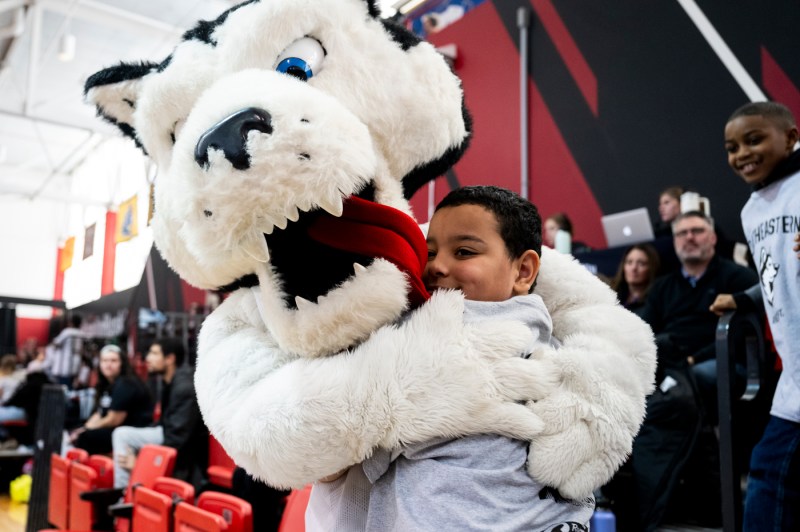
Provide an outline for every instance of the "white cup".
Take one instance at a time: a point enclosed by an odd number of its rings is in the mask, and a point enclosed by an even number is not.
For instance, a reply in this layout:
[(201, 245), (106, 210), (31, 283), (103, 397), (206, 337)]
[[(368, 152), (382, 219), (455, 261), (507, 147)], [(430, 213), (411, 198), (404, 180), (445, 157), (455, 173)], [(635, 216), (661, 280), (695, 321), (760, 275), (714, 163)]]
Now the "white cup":
[(571, 254), (571, 237), (570, 233), (564, 230), (559, 229), (556, 234), (554, 241), (554, 246), (557, 251), (564, 254)]
[(692, 211), (700, 211), (709, 217), (711, 216), (710, 209), (710, 203), (708, 198), (700, 196), (700, 194), (695, 192), (684, 192), (680, 198), (680, 207), (681, 213), (684, 213)]

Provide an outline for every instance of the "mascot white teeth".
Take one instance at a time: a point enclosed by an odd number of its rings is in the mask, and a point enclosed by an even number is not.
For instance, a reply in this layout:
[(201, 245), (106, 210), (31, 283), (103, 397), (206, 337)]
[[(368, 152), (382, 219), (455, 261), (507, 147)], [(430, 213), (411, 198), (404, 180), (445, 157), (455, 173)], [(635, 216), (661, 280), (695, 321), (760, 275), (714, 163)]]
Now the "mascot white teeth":
[[(276, 487), (301, 486), (364, 460), (375, 450), (445, 436), (495, 432), (531, 442), (529, 473), (569, 497), (583, 497), (609, 478), (626, 457), (644, 414), (645, 397), (652, 389), (656, 353), (649, 327), (617, 304), (615, 294), (570, 258), (545, 249), (536, 291), (548, 306), (561, 349), (537, 351), (529, 360), (517, 356), (531, 333), (516, 323), (463, 324), (463, 298), (458, 292), (427, 294), (420, 280), (428, 249), (406, 202), (420, 186), (445, 172), (465, 151), (472, 130), (458, 80), (432, 46), (380, 17), (373, 0), (266, 0), (246, 2), (189, 30), (171, 55), (159, 63), (120, 64), (95, 73), (86, 83), (86, 96), (101, 115), (135, 140), (158, 164), (153, 225), (156, 245), (169, 264), (187, 281), (201, 288), (232, 290), (231, 296), (203, 323), (195, 381), (204, 422), (238, 464)], [(542, 397), (542, 382), (552, 382), (554, 370), (560, 384)]]

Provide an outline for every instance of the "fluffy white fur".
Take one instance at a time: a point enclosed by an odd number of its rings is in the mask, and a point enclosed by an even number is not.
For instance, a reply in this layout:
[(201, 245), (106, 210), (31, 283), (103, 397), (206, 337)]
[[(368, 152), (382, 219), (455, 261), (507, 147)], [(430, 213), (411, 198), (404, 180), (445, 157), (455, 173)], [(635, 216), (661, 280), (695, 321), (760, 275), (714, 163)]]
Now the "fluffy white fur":
[(206, 421), (237, 463), (276, 486), (299, 486), (363, 460), (378, 446), (392, 448), (403, 442), (424, 441), (437, 436), (454, 436), (469, 433), (495, 432), (529, 440), (544, 429), (537, 415), (516, 400), (542, 398), (551, 390), (559, 375), (552, 362), (527, 360), (519, 356), (531, 340), (531, 332), (519, 322), (493, 322), (471, 325), (462, 324), (463, 298), (459, 292), (438, 293), (400, 325), (383, 327), (353, 351), (319, 359), (293, 358), (276, 346), (255, 309), (257, 294), (243, 290), (227, 299), (202, 328), (200, 339), (203, 354), (198, 360), (196, 382), (201, 409)]
[[(179, 45), (166, 69), (151, 71), (139, 79), (93, 86), (86, 95), (106, 117), (129, 126), (159, 166), (153, 234), (159, 250), (181, 276), (199, 287), (216, 288), (255, 272), (261, 285), (236, 291), (206, 320), (201, 331), (196, 376), (198, 399), (207, 426), (239, 465), (276, 486), (300, 486), (365, 459), (374, 449), (439, 437), (491, 432), (531, 441), (530, 473), (569, 496), (583, 496), (608, 479), (625, 457), (644, 413), (644, 397), (652, 388), (655, 349), (648, 326), (618, 305), (612, 292), (573, 261), (546, 251), (537, 289), (552, 314), (556, 336), (564, 343), (560, 351), (541, 350), (528, 360), (518, 357), (531, 335), (520, 323), (462, 324), (463, 300), (458, 293), (440, 293), (396, 326), (406, 307), (407, 280), (392, 264), (378, 259), (313, 303), (299, 301), (297, 310), (286, 307), (279, 273), (273, 269), (263, 234), (292, 222), (303, 211), (318, 207), (336, 214), (343, 199), (370, 181), (375, 187), (375, 201), (409, 212), (400, 181), (407, 173), (466, 141), (460, 82), (427, 42), (402, 50), (360, 0), (272, 0), (253, 3), (232, 12), (212, 36), (218, 46), (192, 40)], [(218, 150), (210, 150), (207, 169), (194, 162), (193, 152), (199, 136), (229, 114), (252, 105), (270, 110), (275, 131), (270, 135), (252, 132), (246, 138), (252, 166), (236, 171)], [(328, 54), (307, 84), (274, 72), (278, 55), (295, 41), (307, 35), (320, 40)]]

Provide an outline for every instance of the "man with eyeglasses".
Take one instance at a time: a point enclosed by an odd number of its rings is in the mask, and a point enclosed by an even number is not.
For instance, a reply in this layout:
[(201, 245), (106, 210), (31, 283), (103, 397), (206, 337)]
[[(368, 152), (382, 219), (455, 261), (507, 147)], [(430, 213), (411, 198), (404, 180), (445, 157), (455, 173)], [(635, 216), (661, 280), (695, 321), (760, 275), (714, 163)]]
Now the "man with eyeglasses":
[[(672, 491), (693, 448), (703, 420), (712, 424), (716, 423), (716, 382), (715, 331), (718, 318), (709, 308), (719, 293), (736, 293), (751, 287), (758, 279), (756, 272), (715, 255), (716, 236), (712, 220), (699, 211), (691, 211), (678, 216), (672, 223), (674, 246), (681, 268), (656, 280), (648, 295), (641, 317), (650, 324), (656, 336), (658, 351), (657, 390), (647, 399), (647, 414), (639, 434), (634, 441), (630, 464), (637, 502), (634, 529), (652, 530), (661, 523)], [(698, 393), (696, 398), (694, 381)]]

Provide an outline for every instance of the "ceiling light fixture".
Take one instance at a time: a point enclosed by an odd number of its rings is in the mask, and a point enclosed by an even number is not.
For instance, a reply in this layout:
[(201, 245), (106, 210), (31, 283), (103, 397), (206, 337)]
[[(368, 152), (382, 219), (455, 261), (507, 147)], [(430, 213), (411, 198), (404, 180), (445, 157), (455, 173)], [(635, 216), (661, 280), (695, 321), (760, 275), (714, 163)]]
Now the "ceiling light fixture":
[(60, 39), (58, 55), (57, 54), (58, 59), (64, 62), (68, 62), (74, 59), (76, 46), (76, 39), (75, 35), (67, 32), (65, 32)]

